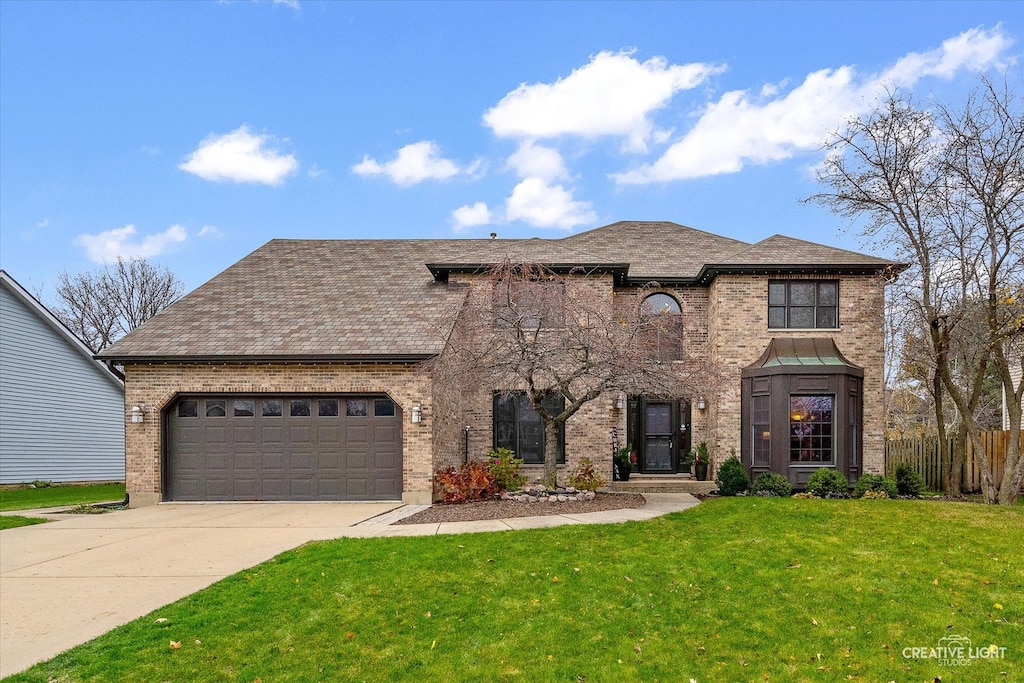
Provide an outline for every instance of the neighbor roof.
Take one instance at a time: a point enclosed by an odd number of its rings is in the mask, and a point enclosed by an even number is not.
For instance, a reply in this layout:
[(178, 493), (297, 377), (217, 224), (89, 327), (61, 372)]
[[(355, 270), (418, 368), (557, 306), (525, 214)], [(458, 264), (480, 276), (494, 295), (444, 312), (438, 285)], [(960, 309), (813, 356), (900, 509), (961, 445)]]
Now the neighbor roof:
[(798, 268), (852, 267), (879, 270), (892, 264), (874, 257), (777, 236), (754, 245), (668, 222), (620, 222), (560, 239), (338, 240), (272, 240), (171, 306), (100, 354), (105, 359), (142, 361), (235, 360), (313, 361), (318, 360), (418, 361), (442, 352), (447, 323), (465, 296), (465, 288), (447, 286), (444, 281), (448, 272), (478, 268), (506, 260), (603, 268), (635, 283), (657, 281), (695, 284), (713, 277), (720, 270), (766, 266), (758, 246)]

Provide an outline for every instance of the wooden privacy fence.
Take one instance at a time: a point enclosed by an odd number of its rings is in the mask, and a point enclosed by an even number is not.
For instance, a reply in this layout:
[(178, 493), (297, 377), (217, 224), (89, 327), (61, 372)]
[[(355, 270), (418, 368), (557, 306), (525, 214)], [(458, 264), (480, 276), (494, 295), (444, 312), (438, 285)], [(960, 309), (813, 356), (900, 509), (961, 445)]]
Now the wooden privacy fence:
[[(951, 462), (954, 444), (952, 438), (948, 438), (941, 445), (937, 436), (924, 436), (910, 439), (887, 440), (885, 444), (885, 472), (888, 477), (894, 477), (896, 466), (904, 462), (912, 465), (921, 476), (929, 489), (942, 491), (942, 470), (945, 464)], [(1003, 475), (1006, 452), (1011, 433), (1007, 431), (987, 431), (982, 433), (982, 440), (994, 481), (998, 485)], [(968, 440), (963, 469), (963, 492), (981, 492), (981, 463), (974, 450), (973, 444)], [(1024, 441), (1024, 430), (1021, 434)]]

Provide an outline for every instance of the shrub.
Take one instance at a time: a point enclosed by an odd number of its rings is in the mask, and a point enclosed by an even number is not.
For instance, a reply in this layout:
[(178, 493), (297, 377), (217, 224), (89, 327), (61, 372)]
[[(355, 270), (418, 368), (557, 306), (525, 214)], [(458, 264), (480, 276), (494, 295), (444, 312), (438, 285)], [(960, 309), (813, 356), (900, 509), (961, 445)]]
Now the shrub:
[(849, 490), (849, 483), (845, 476), (833, 468), (821, 468), (814, 472), (809, 479), (806, 486), (807, 492), (819, 498), (835, 498), (848, 496)]
[(528, 478), (520, 472), (524, 461), (516, 457), (513, 451), (503, 448), (499, 448), (488, 451), (488, 469), (493, 481), (500, 489), (514, 491), (522, 488)]
[(799, 492), (792, 495), (792, 498), (797, 499), (809, 499), (816, 497), (812, 494), (807, 492)]
[(896, 483), (892, 480), (876, 474), (863, 474), (858, 480), (854, 492), (854, 496), (858, 498), (864, 497), (865, 493), (872, 491), (881, 491), (885, 493), (887, 498), (896, 498), (897, 494)]
[(459, 503), (493, 497), (499, 493), (500, 489), (494, 482), (486, 464), (476, 461), (472, 461), (457, 468), (451, 468), (438, 471), (435, 475), (443, 500), (449, 503)]
[(567, 481), (572, 486), (581, 490), (594, 491), (606, 485), (606, 479), (598, 472), (590, 458), (585, 457), (580, 460), (578, 465), (569, 473)]
[(722, 496), (733, 496), (744, 491), (749, 487), (750, 483), (742, 464), (736, 456), (731, 456), (722, 463), (718, 470), (716, 481)]
[(751, 492), (758, 495), (765, 495), (781, 497), (787, 497), (791, 495), (792, 488), (788, 478), (775, 472), (764, 472), (757, 477), (751, 489)]
[(924, 482), (916, 470), (910, 464), (902, 463), (896, 466), (895, 475), (895, 481), (898, 495), (918, 497), (921, 491), (924, 487)]
[(869, 490), (865, 491), (861, 497), (863, 499), (887, 499), (891, 498), (887, 494), (885, 490), (881, 489), (877, 489), (873, 490)]

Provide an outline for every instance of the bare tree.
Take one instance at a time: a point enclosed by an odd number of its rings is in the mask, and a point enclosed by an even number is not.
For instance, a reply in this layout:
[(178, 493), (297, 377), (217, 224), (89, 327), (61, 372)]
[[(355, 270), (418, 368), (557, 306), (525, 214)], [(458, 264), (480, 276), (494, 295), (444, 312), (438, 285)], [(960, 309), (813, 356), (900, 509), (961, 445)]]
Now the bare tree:
[(53, 313), (95, 352), (101, 351), (122, 336), (140, 325), (179, 298), (184, 290), (184, 285), (168, 268), (152, 264), (141, 258), (125, 259), (119, 257), (117, 261), (93, 272), (74, 274), (62, 273), (57, 291), (59, 303)]
[[(707, 360), (700, 358), (705, 349), (691, 349), (676, 360), (664, 360), (669, 348), (665, 334), (671, 327), (667, 315), (644, 310), (641, 295), (615, 295), (608, 279), (581, 270), (559, 275), (539, 264), (503, 262), (474, 281), (455, 319), (449, 322), (447, 348), (436, 364), (436, 378), (447, 385), (483, 387), (507, 395), (522, 391), (545, 424), (544, 479), (549, 484), (555, 483), (560, 428), (582, 407), (602, 394), (653, 395), (676, 398), (710, 393), (714, 384)], [(545, 400), (552, 396), (565, 401)]]
[[(863, 234), (873, 240), (885, 241), (910, 266), (899, 282), (900, 294), (912, 307), (922, 328), (927, 331), (927, 356), (917, 360), (928, 369), (939, 437), (946, 438), (945, 397), (954, 403), (966, 439), (970, 439), (981, 462), (983, 488), (987, 502), (1014, 504), (1024, 475), (1024, 461), (1020, 456), (1020, 400), (1024, 382), (1014, 386), (1009, 374), (1007, 348), (1019, 346), (1024, 320), (1021, 298), (1024, 261), (1020, 244), (1024, 243), (1024, 126), (1020, 101), (1007, 89), (998, 89), (986, 80), (960, 110), (939, 105), (932, 113), (897, 93), (891, 93), (883, 105), (864, 118), (852, 120), (828, 142), (829, 153), (819, 172), (819, 180), (831, 189), (813, 197), (839, 214), (864, 221)], [(1011, 441), (1007, 453), (1003, 481), (994, 482), (981, 439), (981, 426), (976, 413), (993, 369), (1010, 397), (1019, 399), (1009, 410)], [(959, 496), (963, 448), (957, 448), (945, 478), (947, 492)]]

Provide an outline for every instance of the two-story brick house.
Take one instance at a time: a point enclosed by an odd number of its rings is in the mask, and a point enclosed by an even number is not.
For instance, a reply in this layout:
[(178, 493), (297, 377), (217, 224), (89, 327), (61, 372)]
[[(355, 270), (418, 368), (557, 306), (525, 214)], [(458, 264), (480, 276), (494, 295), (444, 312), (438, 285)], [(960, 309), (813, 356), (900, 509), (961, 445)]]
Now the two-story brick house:
[(751, 474), (776, 469), (800, 486), (817, 467), (837, 467), (854, 482), (862, 471), (882, 471), (882, 310), (885, 276), (894, 265), (880, 258), (775, 235), (753, 245), (667, 222), (622, 222), (556, 240), (272, 240), (104, 351), (101, 358), (125, 365), (127, 488), (135, 505), (168, 500), (431, 500), (433, 472), (496, 446), (511, 447), (530, 464), (540, 458), (538, 417), (524, 400), (495, 394), (487, 387), (467, 387), (457, 401), (435, 382), (429, 362), (444, 351), (453, 318), (484, 269), (503, 260), (553, 265), (572, 273), (572, 266), (586, 264), (587, 277), (610, 297), (650, 297), (652, 307), (679, 314), (681, 345), (702, 345), (723, 382), (712, 390), (675, 396), (607, 396), (591, 401), (567, 422), (561, 438), (568, 467), (586, 455), (611, 472), (610, 431), (614, 429), (637, 446), (642, 472), (671, 474), (680, 469), (680, 456), (692, 445), (707, 440), (717, 463), (735, 450)]

